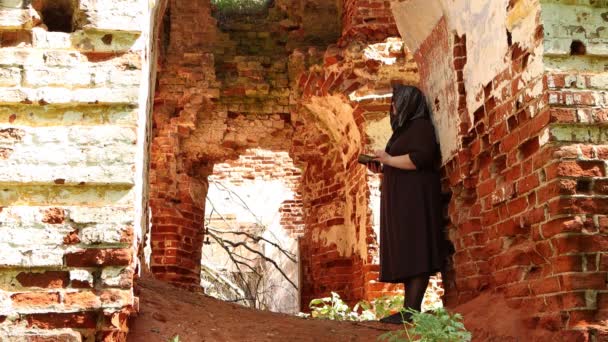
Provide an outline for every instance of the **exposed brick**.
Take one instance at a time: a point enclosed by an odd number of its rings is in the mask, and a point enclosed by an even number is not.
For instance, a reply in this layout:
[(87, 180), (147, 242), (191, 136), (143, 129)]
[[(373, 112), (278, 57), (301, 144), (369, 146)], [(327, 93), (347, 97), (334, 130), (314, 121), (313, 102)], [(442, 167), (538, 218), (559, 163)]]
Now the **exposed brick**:
[(564, 274), (560, 275), (560, 282), (564, 290), (577, 290), (594, 289), (599, 290), (606, 289), (607, 283), (607, 276), (606, 272), (598, 272), (596, 273), (572, 273)]
[(18, 293), (11, 295), (12, 302), (14, 307), (18, 308), (29, 307), (47, 307), (51, 305), (59, 303), (59, 293), (55, 292), (29, 292), (25, 293)]
[(100, 297), (99, 299), (98, 294), (92, 291), (84, 291), (80, 292), (69, 292), (64, 294), (63, 301), (64, 305), (72, 309), (80, 309), (89, 310), (99, 308), (101, 304)]
[(83, 312), (81, 313), (57, 313), (35, 314), (30, 314), (26, 316), (28, 326), (44, 329), (60, 329), (64, 328), (83, 329), (92, 329), (96, 328), (97, 322), (97, 312)]
[(69, 280), (69, 272), (63, 271), (45, 271), (40, 273), (32, 272), (22, 272), (17, 275), (16, 278), (22, 286), (27, 287), (54, 288), (64, 288), (68, 286)]
[(65, 264), (69, 267), (81, 267), (110, 266), (125, 266), (130, 264), (132, 259), (132, 251), (128, 249), (88, 249), (88, 250), (66, 254), (65, 257)]
[(42, 220), (42, 222), (50, 224), (60, 224), (64, 222), (65, 218), (65, 214), (63, 210), (59, 208), (49, 208), (51, 209), (47, 209), (44, 213), (44, 216)]

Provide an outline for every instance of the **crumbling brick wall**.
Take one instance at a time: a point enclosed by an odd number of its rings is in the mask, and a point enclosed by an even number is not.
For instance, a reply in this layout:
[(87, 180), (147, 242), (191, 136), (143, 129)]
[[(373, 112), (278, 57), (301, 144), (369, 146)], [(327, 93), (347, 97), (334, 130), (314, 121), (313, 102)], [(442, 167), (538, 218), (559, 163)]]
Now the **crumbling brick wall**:
[[(203, 211), (208, 177), (214, 165), (235, 159), (251, 147), (288, 152), (302, 172), (300, 188), (305, 226), (302, 242), (303, 303), (337, 289), (350, 301), (379, 295), (387, 286), (377, 283), (377, 263), (372, 255), (376, 248), (369, 207), (366, 170), (355, 162), (356, 156), (372, 139), (385, 143), (389, 126), (384, 120), (388, 111), (391, 86), (395, 82), (417, 84), (416, 66), (398, 38), (388, 38), (397, 31), (393, 21), (386, 20), (368, 25), (368, 30), (362, 30), (366, 20), (380, 11), (386, 15), (389, 3), (379, 2), (357, 13), (362, 22), (340, 40), (340, 45), (322, 46), (333, 36), (331, 30), (314, 40), (310, 34), (322, 26), (318, 18), (330, 20), (331, 7), (315, 15), (314, 8), (332, 6), (313, 1), (306, 5), (299, 1), (280, 1), (265, 14), (247, 18), (222, 18), (218, 23), (211, 15), (209, 4), (171, 2), (167, 14), (166, 54), (162, 59), (156, 101), (152, 172), (152, 223), (160, 230), (152, 229), (152, 271), (160, 277), (190, 288), (198, 287), (196, 261), (204, 227), (199, 213)], [(208, 35), (208, 41), (196, 43), (187, 42), (181, 37)], [(181, 211), (184, 203), (195, 206), (197, 213)], [(375, 132), (381, 126), (384, 133)]]
[(141, 241), (141, 223), (137, 215), (142, 213), (142, 203), (137, 203), (136, 189), (141, 188), (142, 165), (136, 161), (136, 155), (142, 155), (147, 141), (138, 131), (145, 123), (145, 106), (140, 106), (140, 89), (145, 93), (148, 77), (142, 71), (149, 32), (145, 31), (148, 8), (137, 1), (122, 1), (119, 6), (111, 1), (38, 1), (25, 8), (0, 8), (0, 181), (2, 185), (0, 221), (0, 340), (44, 340), (78, 341), (84, 340), (125, 341), (127, 317), (138, 308), (133, 292), (133, 279), (138, 266), (136, 254)]
[[(449, 7), (422, 6), (420, 0), (407, 3), (393, 1), (393, 8), (400, 31), (416, 55), (420, 68), (422, 86), (429, 96), (442, 142), (455, 142), (447, 148), (443, 146), (445, 185), (453, 193), (449, 209), (450, 237), (456, 250), (446, 286), (448, 304), (453, 305), (469, 301), (485, 290), (502, 293), (513, 308), (527, 308), (529, 326), (561, 332), (562, 337), (569, 340), (603, 339), (606, 334), (593, 328), (605, 315), (606, 270), (603, 257), (607, 236), (602, 224), (604, 210), (601, 186), (605, 174), (602, 150), (601, 125), (605, 108), (605, 71), (597, 67), (604, 59), (604, 50), (599, 47), (605, 39), (595, 34), (595, 25), (602, 26), (600, 5), (566, 5), (556, 2), (510, 1), (506, 7), (486, 2), (484, 7), (462, 3)], [(412, 28), (404, 16), (408, 10), (426, 8), (429, 21)], [(481, 21), (469, 25), (458, 19), (474, 12)], [(588, 44), (589, 55), (580, 52)], [(483, 21), (493, 16), (492, 23)]]

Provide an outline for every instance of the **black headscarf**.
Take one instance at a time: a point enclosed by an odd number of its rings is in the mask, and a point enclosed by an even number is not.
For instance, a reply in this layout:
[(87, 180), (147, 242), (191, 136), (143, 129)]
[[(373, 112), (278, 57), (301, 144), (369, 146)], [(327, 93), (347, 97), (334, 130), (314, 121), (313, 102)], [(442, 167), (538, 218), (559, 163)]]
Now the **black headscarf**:
[(423, 94), (417, 87), (405, 85), (398, 85), (393, 88), (392, 102), (391, 106), (390, 121), (393, 133), (386, 147), (386, 151), (388, 151), (391, 145), (404, 130), (411, 121), (419, 119), (430, 119), (430, 113), (425, 96)]

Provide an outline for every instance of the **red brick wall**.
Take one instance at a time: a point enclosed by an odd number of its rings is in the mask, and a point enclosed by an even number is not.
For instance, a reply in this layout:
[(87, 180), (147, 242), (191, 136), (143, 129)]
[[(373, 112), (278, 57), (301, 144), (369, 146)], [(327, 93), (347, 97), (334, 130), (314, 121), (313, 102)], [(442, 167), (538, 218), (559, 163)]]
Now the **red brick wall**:
[[(281, 226), (295, 239), (304, 234), (303, 205), (301, 197), (299, 193), (302, 174), (301, 170), (294, 165), (290, 156), (285, 152), (276, 152), (265, 150), (252, 149), (241, 154), (237, 160), (229, 160), (224, 163), (214, 164), (213, 174), (208, 177), (210, 183), (216, 182), (222, 185), (231, 186), (246, 186), (254, 181), (260, 182), (281, 181), (285, 187), (294, 193), (293, 199), (285, 200), (279, 208)], [(256, 216), (264, 213), (253, 212)], [(241, 208), (235, 208), (235, 212), (239, 212)], [(219, 214), (230, 214), (231, 212)]]
[[(190, 288), (198, 287), (198, 260), (203, 228), (202, 216), (208, 179), (214, 165), (228, 161), (228, 165), (237, 166), (232, 161), (251, 147), (288, 152), (302, 172), (298, 185), (301, 201), (282, 208), (285, 224), (304, 227), (301, 243), (302, 302), (305, 309), (310, 300), (337, 290), (347, 301), (354, 302), (362, 298), (372, 298), (394, 290), (395, 286), (377, 283), (378, 264), (373, 258), (378, 245), (370, 221), (367, 170), (356, 163), (357, 153), (366, 146), (366, 122), (387, 115), (390, 101), (385, 96), (393, 83), (416, 83), (416, 68), (411, 55), (402, 49), (398, 41), (386, 39), (397, 32), (386, 2), (358, 3), (349, 26), (344, 32), (341, 43), (360, 55), (349, 53), (332, 46), (323, 54), (314, 49), (294, 51), (278, 51), (274, 59), (264, 58), (265, 48), (259, 50), (260, 57), (244, 47), (249, 40), (239, 38), (250, 23), (223, 23), (224, 33), (209, 29), (216, 24), (209, 16), (208, 8), (198, 3), (171, 5), (168, 49), (161, 65), (155, 112), (155, 136), (152, 155), (152, 270), (159, 277)], [(328, 128), (305, 107), (314, 99), (327, 99), (321, 110), (348, 112), (349, 128), (344, 121)], [(272, 22), (260, 22), (253, 29), (256, 33), (255, 44), (262, 44), (268, 35), (281, 34)], [(176, 49), (171, 46), (184, 42), (182, 36), (210, 35), (213, 49), (204, 44), (189, 43)], [(326, 235), (343, 228), (345, 241), (326, 240)], [(349, 141), (349, 130), (356, 130), (361, 140)], [(353, 94), (372, 97), (353, 101), (346, 97)], [(246, 164), (238, 173), (239, 177), (249, 178)], [(299, 216), (287, 216), (288, 210), (296, 209)], [(345, 7), (353, 12), (354, 1)], [(367, 48), (373, 57), (363, 57)], [(360, 46), (359, 41), (377, 45)]]
[[(152, 212), (151, 247), (152, 251), (151, 270), (159, 278), (190, 289), (199, 289), (200, 262), (203, 234), (204, 200), (208, 183), (195, 171), (199, 166), (180, 158), (182, 141), (191, 134), (197, 120), (198, 113), (202, 111), (213, 111), (214, 105), (209, 99), (217, 96), (217, 90), (212, 89), (215, 81), (214, 59), (212, 54), (206, 51), (215, 36), (215, 23), (211, 16), (208, 3), (187, 3), (179, 1), (170, 1), (166, 15), (164, 31), (169, 33), (161, 38), (170, 42), (160, 59), (163, 63), (159, 67), (158, 85), (155, 98), (153, 136), (151, 155), (150, 190), (150, 205)], [(189, 20), (200, 25), (185, 25)]]
[[(355, 303), (361, 299), (372, 299), (392, 292), (397, 294), (401, 287), (378, 282), (377, 246), (378, 242), (372, 227), (369, 205), (368, 171), (356, 162), (356, 154), (349, 157), (344, 168), (340, 166), (340, 159), (354, 142), (347, 140), (338, 141), (331, 139), (323, 129), (313, 129), (319, 124), (307, 116), (298, 116), (292, 152), (296, 160), (304, 164), (303, 192), (306, 231), (301, 243), (303, 285), (302, 292), (302, 309), (306, 310), (311, 299), (326, 296), (331, 291), (337, 291), (346, 302)], [(366, 125), (375, 118), (384, 117), (390, 109), (390, 98), (382, 97), (356, 101), (347, 100), (345, 96), (366, 89), (371, 95), (382, 95), (390, 92), (392, 83), (416, 83), (416, 68), (411, 56), (403, 50), (387, 53), (386, 57), (393, 57), (408, 68), (399, 67), (393, 74), (378, 72), (383, 66), (375, 60), (365, 61), (352, 60), (351, 56), (347, 57), (343, 50), (329, 49), (323, 57), (324, 69), (303, 73), (299, 78), (298, 89), (301, 94), (300, 104), (306, 104), (312, 99), (333, 96), (352, 107), (352, 118), (363, 138), (357, 147), (361, 152), (370, 145), (366, 135)], [(354, 240), (365, 239), (365, 248), (353, 244), (351, 253), (345, 253), (334, 244), (319, 243), (314, 237), (338, 225), (346, 225), (345, 234), (354, 234)], [(371, 41), (387, 39), (388, 31), (376, 31), (376, 37), (343, 36), (342, 44), (348, 39), (367, 39)], [(322, 216), (326, 208), (337, 208), (333, 217)], [(357, 76), (363, 74), (378, 75), (376, 79), (369, 79)], [(351, 217), (344, 217), (345, 212), (351, 212)], [(336, 204), (349, 203), (347, 208)], [(384, 51), (382, 46), (377, 46), (378, 51)], [(319, 180), (327, 180), (320, 184)]]
[[(569, 340), (586, 340), (592, 336), (599, 338), (605, 336), (584, 327), (606, 318), (606, 266), (604, 252), (608, 239), (604, 225), (605, 204), (603, 188), (605, 169), (602, 141), (597, 124), (605, 120), (602, 90), (591, 79), (600, 77), (592, 72), (534, 72), (540, 58), (537, 46), (543, 43), (543, 29), (537, 17), (532, 46), (525, 48), (509, 40), (508, 62), (480, 92), (481, 106), (471, 110), (466, 108), (466, 81), (462, 76), (468, 57), (478, 52), (467, 48), (466, 35), (449, 37), (446, 22), (443, 18), (415, 53), (420, 69), (423, 88), (432, 96), (448, 99), (448, 115), (459, 115), (461, 149), (444, 164), (445, 186), (453, 192), (449, 208), (450, 227), (449, 234), (455, 248), (452, 271), (447, 275), (446, 296), (449, 306), (467, 302), (485, 290), (502, 293), (512, 307), (525, 309), (530, 315), (527, 320), (530, 326), (554, 331), (563, 330), (562, 335)], [(440, 46), (454, 67), (455, 84), (428, 84), (438, 79), (433, 76), (435, 59), (430, 58)], [(445, 95), (452, 91), (458, 92), (456, 97)]]
[(343, 4), (342, 21), (343, 25), (342, 30), (342, 35), (340, 39), (340, 45), (345, 46), (352, 40), (359, 40), (367, 42), (376, 42), (381, 41), (390, 36), (395, 37), (399, 36), (391, 10), (389, 1), (383, 0), (344, 0)]

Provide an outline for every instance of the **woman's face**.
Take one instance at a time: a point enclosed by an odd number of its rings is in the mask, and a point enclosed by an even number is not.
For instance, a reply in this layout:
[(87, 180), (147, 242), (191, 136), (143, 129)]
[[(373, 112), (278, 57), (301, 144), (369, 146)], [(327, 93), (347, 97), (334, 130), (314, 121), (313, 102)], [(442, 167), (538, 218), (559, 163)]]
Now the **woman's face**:
[(396, 111), (396, 109), (393, 101), (392, 103), (391, 101), (390, 114), (391, 119), (395, 118), (397, 114)]

